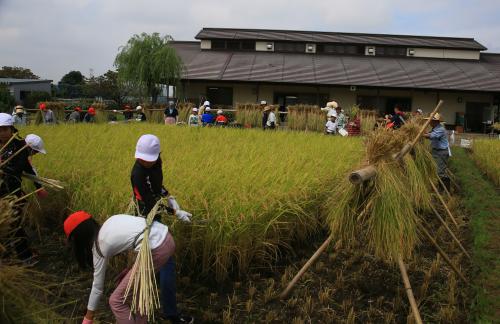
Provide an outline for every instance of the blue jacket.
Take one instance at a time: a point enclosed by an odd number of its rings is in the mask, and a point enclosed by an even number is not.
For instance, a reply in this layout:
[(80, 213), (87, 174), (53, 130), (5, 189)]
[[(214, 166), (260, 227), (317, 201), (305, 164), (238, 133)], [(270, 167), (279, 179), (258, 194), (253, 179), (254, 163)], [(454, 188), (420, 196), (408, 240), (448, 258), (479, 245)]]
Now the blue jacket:
[(206, 124), (210, 124), (214, 122), (214, 115), (213, 115), (209, 113), (203, 113), (201, 119), (202, 123)]

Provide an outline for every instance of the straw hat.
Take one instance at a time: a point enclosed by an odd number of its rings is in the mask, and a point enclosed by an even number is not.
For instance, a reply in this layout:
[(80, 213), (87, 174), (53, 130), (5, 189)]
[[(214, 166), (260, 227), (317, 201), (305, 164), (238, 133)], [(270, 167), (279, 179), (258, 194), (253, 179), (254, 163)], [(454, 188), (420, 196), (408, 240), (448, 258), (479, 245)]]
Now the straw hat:
[(272, 107), (268, 105), (269, 106), (265, 106), (264, 109), (264, 111), (268, 111), (272, 109)]
[[(443, 120), (440, 114), (438, 113), (437, 113), (433, 116), (432, 120), (439, 121), (441, 121), (442, 123)], [(423, 118), (426, 120), (430, 119), (430, 117), (425, 117), (427, 118)]]
[(338, 107), (338, 103), (335, 101), (330, 101), (332, 102), (328, 102), (326, 106), (330, 108), (332, 108), (336, 109)]

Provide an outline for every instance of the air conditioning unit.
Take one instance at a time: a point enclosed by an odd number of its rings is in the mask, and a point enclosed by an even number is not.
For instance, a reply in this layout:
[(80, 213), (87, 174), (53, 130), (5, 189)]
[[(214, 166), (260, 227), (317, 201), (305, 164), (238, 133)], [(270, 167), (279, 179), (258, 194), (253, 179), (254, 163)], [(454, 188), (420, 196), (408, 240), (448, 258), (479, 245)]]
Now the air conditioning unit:
[(305, 52), (308, 53), (316, 53), (316, 44), (306, 44), (306, 48)]
[(365, 55), (371, 56), (375, 56), (376, 54), (376, 50), (375, 46), (366, 46), (365, 49)]
[(266, 45), (267, 52), (268, 51), (274, 51), (274, 43), (272, 42), (268, 42)]
[(415, 54), (415, 49), (413, 48), (408, 48), (408, 50), (407, 55), (410, 56), (414, 56)]

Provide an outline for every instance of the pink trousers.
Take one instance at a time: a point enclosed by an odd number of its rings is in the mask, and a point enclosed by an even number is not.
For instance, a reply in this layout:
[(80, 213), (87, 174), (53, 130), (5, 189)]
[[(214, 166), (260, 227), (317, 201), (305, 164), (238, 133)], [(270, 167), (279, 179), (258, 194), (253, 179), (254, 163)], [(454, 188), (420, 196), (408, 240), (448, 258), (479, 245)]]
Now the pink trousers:
[[(138, 315), (130, 315), (130, 306), (127, 301), (124, 304), (124, 295), (131, 275), (131, 271), (129, 271), (120, 282), (110, 297), (109, 304), (118, 324), (147, 323), (147, 317)], [(163, 242), (156, 248), (152, 250), (152, 255), (154, 267), (156, 272), (161, 268), (174, 253), (175, 249), (175, 243), (172, 236), (169, 232)]]

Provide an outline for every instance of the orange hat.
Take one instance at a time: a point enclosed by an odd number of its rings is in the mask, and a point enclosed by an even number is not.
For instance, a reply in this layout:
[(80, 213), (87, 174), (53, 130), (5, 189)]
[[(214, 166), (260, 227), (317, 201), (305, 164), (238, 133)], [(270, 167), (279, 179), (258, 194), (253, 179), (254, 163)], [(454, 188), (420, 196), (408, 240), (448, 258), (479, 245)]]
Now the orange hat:
[(88, 110), (88, 113), (91, 115), (95, 115), (95, 113), (96, 113), (94, 108), (92, 107), (91, 106)]
[(73, 109), (76, 111), (81, 112), (82, 111), (81, 107), (78, 106)]
[(68, 238), (74, 229), (79, 226), (82, 222), (88, 219), (92, 218), (92, 216), (86, 212), (84, 211), (78, 211), (68, 216), (64, 222), (64, 230), (67, 237)]

